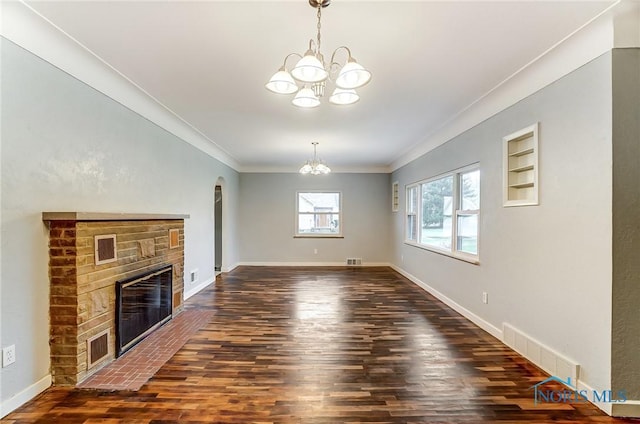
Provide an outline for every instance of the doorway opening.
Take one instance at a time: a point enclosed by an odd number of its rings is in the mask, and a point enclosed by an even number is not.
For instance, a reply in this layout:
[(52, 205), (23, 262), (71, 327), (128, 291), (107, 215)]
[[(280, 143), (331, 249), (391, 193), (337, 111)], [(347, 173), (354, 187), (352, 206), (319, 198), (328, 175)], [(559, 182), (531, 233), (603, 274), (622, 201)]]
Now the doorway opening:
[(222, 220), (222, 204), (223, 200), (222, 193), (222, 185), (215, 185), (214, 206), (214, 266), (215, 274), (217, 275), (221, 272), (222, 266), (222, 227), (223, 229)]

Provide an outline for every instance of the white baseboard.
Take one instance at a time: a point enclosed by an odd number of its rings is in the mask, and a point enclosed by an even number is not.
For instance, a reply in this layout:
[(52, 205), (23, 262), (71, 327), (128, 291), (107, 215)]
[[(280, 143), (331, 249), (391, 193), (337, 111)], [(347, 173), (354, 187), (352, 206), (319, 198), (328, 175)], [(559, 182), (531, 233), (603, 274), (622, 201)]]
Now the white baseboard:
[(12, 397), (0, 403), (0, 418), (4, 417), (26, 403), (51, 386), (52, 382), (52, 378), (50, 373), (38, 381)]
[(548, 373), (561, 379), (565, 379), (570, 377), (573, 382), (579, 382), (579, 377), (580, 365), (575, 361), (567, 357), (542, 343), (518, 329), (507, 323), (503, 323), (503, 342), (508, 346)]
[(502, 341), (503, 337), (502, 329), (501, 330), (462, 306), (411, 274), (400, 268), (392, 264), (388, 265), (396, 271), (423, 289), (431, 294), (463, 316), (471, 321), (485, 331)]
[(184, 292), (184, 300), (186, 300), (199, 292), (209, 285), (213, 283), (216, 277), (212, 277), (214, 278), (211, 278)]
[[(613, 411), (609, 414), (615, 417), (640, 418), (640, 400), (628, 400), (623, 403), (609, 403), (608, 405)], [(599, 405), (596, 406), (600, 407)]]
[(224, 266), (221, 268), (221, 272), (226, 273), (226, 272), (230, 272), (235, 269), (235, 268), (239, 266), (239, 263), (236, 263), (229, 266)]
[[(276, 266), (286, 267), (290, 266), (294, 267), (301, 266), (321, 267), (326, 266), (339, 266), (346, 267), (346, 261), (342, 262), (240, 262), (239, 265), (242, 266), (271, 266), (278, 267)], [(354, 266), (353, 267), (369, 267), (392, 266), (388, 263), (384, 262), (363, 262), (362, 265)]]
[[(636, 400), (628, 399), (624, 402), (619, 403), (607, 402), (600, 402), (593, 399), (593, 397), (589, 397), (589, 401), (608, 415), (615, 417), (636, 418), (640, 418), (640, 400)], [(590, 393), (594, 392), (593, 388), (587, 384), (581, 381), (578, 381), (577, 388), (579, 390), (585, 390)]]

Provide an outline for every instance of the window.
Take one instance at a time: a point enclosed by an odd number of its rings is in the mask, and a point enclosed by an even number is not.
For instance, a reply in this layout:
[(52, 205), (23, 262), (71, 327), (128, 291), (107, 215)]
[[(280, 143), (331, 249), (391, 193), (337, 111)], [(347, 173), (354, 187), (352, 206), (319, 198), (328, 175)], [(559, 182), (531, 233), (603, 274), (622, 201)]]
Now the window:
[(406, 217), (406, 242), (411, 244), (465, 259), (477, 262), (478, 250), (478, 245), (480, 198), (480, 170), (474, 165), (444, 175), (407, 186), (406, 191), (407, 196)]
[(342, 235), (341, 202), (341, 192), (297, 192), (296, 203), (296, 236), (334, 237)]

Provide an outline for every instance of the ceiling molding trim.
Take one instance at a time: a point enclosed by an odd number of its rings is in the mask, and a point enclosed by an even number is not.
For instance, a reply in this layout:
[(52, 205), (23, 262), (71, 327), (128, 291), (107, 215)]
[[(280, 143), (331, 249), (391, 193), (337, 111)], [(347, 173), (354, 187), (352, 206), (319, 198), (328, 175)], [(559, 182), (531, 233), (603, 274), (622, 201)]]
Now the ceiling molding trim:
[(2, 13), (2, 21), (0, 27), (0, 34), (4, 37), (107, 96), (231, 168), (237, 170), (239, 165), (235, 159), (214, 142), (133, 82), (127, 78), (103, 60), (22, 1), (3, 2), (0, 5)]
[[(362, 173), (387, 174), (391, 173), (391, 169), (387, 166), (347, 167), (338, 167), (330, 165), (332, 174), (339, 173)], [(255, 166), (243, 166), (237, 171), (241, 173), (293, 173), (298, 174), (298, 169), (290, 166), (263, 166), (257, 165)]]
[(619, 0), (598, 15), (533, 60), (448, 120), (438, 129), (429, 134), (420, 141), (400, 154), (390, 165), (390, 169), (394, 171), (415, 160), (427, 153), (543, 88), (612, 49), (614, 45), (613, 16), (612, 11), (621, 4)]

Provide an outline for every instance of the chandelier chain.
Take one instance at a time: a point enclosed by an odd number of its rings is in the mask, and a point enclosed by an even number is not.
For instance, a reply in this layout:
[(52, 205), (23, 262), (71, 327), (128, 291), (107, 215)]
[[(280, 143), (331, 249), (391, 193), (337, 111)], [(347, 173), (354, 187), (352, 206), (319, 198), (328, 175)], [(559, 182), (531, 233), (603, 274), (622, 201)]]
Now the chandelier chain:
[(317, 55), (320, 56), (321, 48), (321, 18), (322, 2), (320, 1), (318, 2), (317, 11), (317, 16), (318, 20), (317, 25)]

